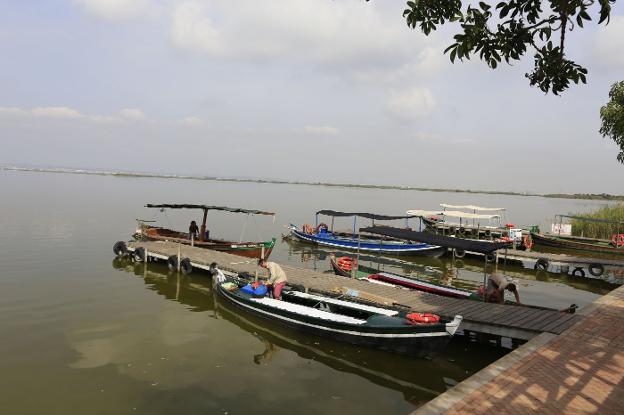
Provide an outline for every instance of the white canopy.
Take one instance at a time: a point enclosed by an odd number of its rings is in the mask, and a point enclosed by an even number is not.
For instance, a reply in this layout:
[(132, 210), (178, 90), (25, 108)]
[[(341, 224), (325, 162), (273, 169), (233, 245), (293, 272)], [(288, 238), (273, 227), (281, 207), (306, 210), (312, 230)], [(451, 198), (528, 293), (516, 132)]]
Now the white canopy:
[(470, 219), (487, 219), (487, 220), (500, 218), (500, 215), (477, 214), (459, 211), (445, 210), (447, 211), (437, 211), (415, 210), (408, 210), (406, 213), (411, 216), (419, 216), (423, 217), (434, 216), (443, 216), (459, 218)]
[(503, 208), (495, 208), (481, 207), (473, 205), (456, 205), (444, 204), (440, 204), (440, 206), (446, 209), (446, 208), (455, 209), (463, 209), (477, 211), (504, 211), (507, 209)]

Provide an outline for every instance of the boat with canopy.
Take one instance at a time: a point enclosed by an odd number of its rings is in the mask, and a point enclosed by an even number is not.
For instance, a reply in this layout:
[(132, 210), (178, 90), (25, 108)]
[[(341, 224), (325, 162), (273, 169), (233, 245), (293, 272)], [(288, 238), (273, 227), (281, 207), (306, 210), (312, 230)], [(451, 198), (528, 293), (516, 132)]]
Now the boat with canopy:
[(261, 285), (256, 284), (256, 289), (246, 280), (230, 277), (224, 282), (217, 284), (217, 291), (225, 300), (255, 316), (298, 330), (357, 345), (417, 356), (427, 356), (435, 354), (444, 348), (459, 327), (463, 317), (456, 315), (453, 320), (446, 320), (432, 314), (408, 312), (401, 310), (364, 304), (318, 294), (313, 294), (290, 290), (282, 290), (282, 300), (276, 300), (265, 295)]
[(268, 258), (275, 244), (276, 238), (266, 241), (243, 241), (241, 234), (241, 239), (237, 242), (211, 238), (206, 226), (208, 211), (220, 211), (234, 213), (239, 213), (248, 215), (262, 215), (275, 217), (275, 213), (257, 210), (197, 204), (148, 204), (144, 207), (155, 209), (184, 209), (199, 210), (203, 212), (203, 216), (198, 238), (195, 237), (187, 232), (178, 231), (152, 225), (151, 221), (141, 220), (137, 219), (139, 226), (135, 235), (135, 239), (150, 240), (171, 241), (203, 248), (226, 252), (241, 256), (256, 258)]
[(438, 234), (470, 239), (485, 239), (494, 240), (498, 239), (511, 242), (518, 246), (531, 244), (527, 238), (529, 234), (511, 223), (503, 224), (505, 208), (482, 207), (473, 205), (452, 205), (443, 203), (440, 210), (424, 210), (416, 209), (406, 211), (408, 215), (421, 217), (428, 231)]
[[(556, 215), (557, 221), (552, 225), (551, 232), (544, 234), (532, 232), (531, 237), (536, 245), (571, 250), (578, 250), (592, 253), (624, 256), (624, 226), (624, 222), (604, 219), (570, 215)], [(598, 239), (572, 235), (572, 225), (563, 221), (574, 220), (611, 225), (612, 233), (611, 239)]]
[[(443, 254), (446, 250), (438, 246), (423, 243), (400, 240), (385, 237), (373, 236), (356, 232), (357, 218), (363, 218), (370, 219), (375, 226), (375, 221), (389, 221), (404, 220), (407, 228), (412, 215), (394, 216), (362, 212), (344, 212), (329, 210), (321, 210), (316, 213), (316, 222), (314, 227), (307, 223), (300, 228), (294, 224), (290, 224), (291, 236), (300, 241), (337, 249), (358, 250), (363, 252), (399, 255), (417, 255), (438, 256)], [(353, 217), (353, 231), (334, 231), (334, 221), (336, 217)], [(331, 225), (319, 222), (319, 215), (331, 216)]]

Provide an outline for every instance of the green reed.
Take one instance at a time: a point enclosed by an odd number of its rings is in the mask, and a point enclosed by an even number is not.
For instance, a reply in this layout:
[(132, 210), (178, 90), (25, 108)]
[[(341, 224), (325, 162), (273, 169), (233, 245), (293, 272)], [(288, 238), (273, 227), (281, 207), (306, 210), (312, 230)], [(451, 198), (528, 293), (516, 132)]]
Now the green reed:
[(607, 239), (611, 239), (612, 235), (618, 233), (624, 233), (624, 203), (605, 206), (590, 214), (578, 215), (595, 219), (603, 219), (611, 221), (618, 221), (622, 223), (618, 224), (614, 224), (591, 222), (576, 220), (572, 220), (572, 234), (576, 236), (581, 236), (593, 238)]

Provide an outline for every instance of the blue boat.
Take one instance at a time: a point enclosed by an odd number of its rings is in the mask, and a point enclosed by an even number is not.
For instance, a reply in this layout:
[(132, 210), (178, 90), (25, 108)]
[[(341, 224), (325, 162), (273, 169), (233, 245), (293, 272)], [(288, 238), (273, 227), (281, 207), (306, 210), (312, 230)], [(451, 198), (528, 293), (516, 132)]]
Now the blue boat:
[[(403, 219), (407, 221), (412, 216), (392, 216), (358, 212), (340, 212), (329, 210), (322, 210), (316, 213), (317, 219), (317, 225), (313, 227), (307, 224), (300, 228), (294, 224), (290, 224), (290, 235), (300, 241), (337, 249), (343, 249), (364, 252), (397, 255), (414, 255), (437, 256), (441, 255), (445, 252), (446, 248), (419, 242), (406, 241), (392, 238), (384, 238), (367, 234), (360, 234), (345, 232), (333, 232), (334, 217), (354, 217), (353, 228), (356, 229), (356, 221), (358, 217), (364, 217), (372, 220), (374, 225), (375, 220), (396, 220)], [(331, 227), (323, 223), (318, 224), (318, 214), (332, 217)]]

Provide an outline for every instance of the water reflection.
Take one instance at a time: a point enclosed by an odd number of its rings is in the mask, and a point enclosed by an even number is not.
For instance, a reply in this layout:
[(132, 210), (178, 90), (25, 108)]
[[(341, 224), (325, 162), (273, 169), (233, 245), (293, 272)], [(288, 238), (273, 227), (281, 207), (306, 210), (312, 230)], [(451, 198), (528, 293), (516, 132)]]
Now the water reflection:
[[(400, 392), (406, 401), (414, 405), (424, 403), (467, 377), (492, 361), (504, 355), (505, 351), (486, 345), (474, 343), (465, 338), (459, 337), (453, 339), (446, 353), (433, 359), (420, 359), (362, 348), (298, 332), (256, 317), (238, 309), (215, 295), (210, 277), (206, 274), (196, 274), (192, 276), (181, 276), (168, 272), (167, 268), (159, 264), (137, 264), (126, 260), (114, 259), (113, 268), (142, 277), (147, 287), (167, 299), (190, 306), (188, 310), (206, 312), (207, 316), (223, 320), (238, 328), (244, 333), (259, 340), (261, 348), (249, 355), (249, 362), (255, 365), (271, 367), (278, 356), (286, 351), (295, 353), (301, 360), (297, 366), (305, 370), (305, 361), (315, 361), (337, 371), (358, 376), (381, 387)], [(208, 332), (208, 337), (217, 334)]]

